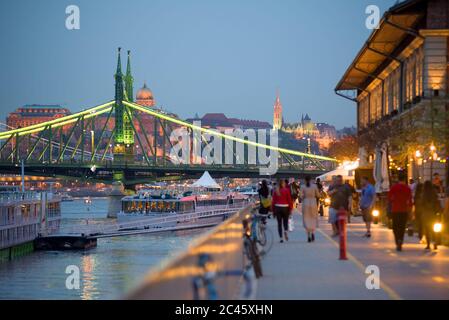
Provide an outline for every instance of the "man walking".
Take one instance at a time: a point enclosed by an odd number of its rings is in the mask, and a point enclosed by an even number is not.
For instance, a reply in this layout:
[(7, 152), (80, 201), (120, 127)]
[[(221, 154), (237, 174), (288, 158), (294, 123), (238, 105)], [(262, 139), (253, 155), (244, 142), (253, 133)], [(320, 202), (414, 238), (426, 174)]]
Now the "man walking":
[(370, 183), (368, 177), (364, 176), (361, 180), (362, 189), (360, 203), (360, 207), (362, 212), (364, 223), (365, 221), (367, 232), (365, 233), (365, 237), (371, 237), (371, 232), (370, 232), (372, 220), (372, 210), (375, 203), (375, 198), (376, 194), (374, 186)]
[(402, 251), (402, 247), (404, 239), (404, 235), (408, 217), (412, 207), (412, 193), (410, 187), (406, 183), (406, 178), (404, 173), (400, 171), (398, 182), (392, 186), (390, 190), (388, 195), (388, 199), (390, 204), (390, 208), (392, 221), (393, 231), (395, 239), (397, 251)]
[(333, 235), (335, 236), (339, 235), (338, 224), (338, 210), (343, 209), (348, 212), (349, 203), (349, 199), (352, 195), (351, 191), (343, 182), (343, 177), (339, 174), (335, 179), (334, 184), (329, 187), (328, 194), (330, 195), (331, 201), (329, 212), (329, 221), (332, 225), (333, 231)]

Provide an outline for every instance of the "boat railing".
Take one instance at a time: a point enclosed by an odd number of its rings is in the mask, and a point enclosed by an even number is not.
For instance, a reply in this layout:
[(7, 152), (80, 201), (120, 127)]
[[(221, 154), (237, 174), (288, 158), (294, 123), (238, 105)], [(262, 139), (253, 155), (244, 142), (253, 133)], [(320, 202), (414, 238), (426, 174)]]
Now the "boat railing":
[(137, 220), (117, 223), (106, 223), (87, 225), (66, 227), (60, 228), (59, 234), (83, 234), (87, 236), (105, 235), (105, 234), (118, 232), (131, 229), (146, 228), (157, 227), (165, 223), (176, 223), (192, 221), (199, 218), (210, 217), (233, 213), (242, 207), (229, 206), (224, 208), (218, 208), (214, 207), (208, 210), (205, 210), (188, 213), (168, 215), (161, 217), (141, 219)]
[(40, 200), (41, 194), (37, 192), (30, 191), (27, 191), (23, 192), (0, 192), (0, 204), (16, 203), (21, 201), (30, 200)]

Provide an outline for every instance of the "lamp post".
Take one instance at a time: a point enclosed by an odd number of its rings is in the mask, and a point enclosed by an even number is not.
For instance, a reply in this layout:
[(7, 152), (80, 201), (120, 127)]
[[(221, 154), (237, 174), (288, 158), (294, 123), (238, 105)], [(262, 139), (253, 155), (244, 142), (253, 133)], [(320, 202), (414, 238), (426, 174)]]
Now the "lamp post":
[(94, 148), (95, 135), (95, 131), (93, 130), (91, 130), (91, 148), (92, 156), (94, 156), (95, 149)]
[(430, 163), (430, 179), (432, 179), (433, 173), (433, 163), (438, 157), (438, 155), (436, 151), (436, 148), (433, 142), (432, 143), (430, 146), (430, 159), (429, 157)]
[(423, 161), (422, 154), (420, 150), (416, 150), (415, 153), (415, 159), (414, 164), (416, 168), (418, 180), (421, 180), (421, 175), (420, 168), (422, 165)]

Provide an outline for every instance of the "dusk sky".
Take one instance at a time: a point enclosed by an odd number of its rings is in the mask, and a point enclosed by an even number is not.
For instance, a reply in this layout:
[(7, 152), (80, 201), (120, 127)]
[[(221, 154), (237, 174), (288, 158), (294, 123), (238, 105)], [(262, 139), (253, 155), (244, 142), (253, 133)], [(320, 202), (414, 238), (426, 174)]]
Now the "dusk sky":
[[(7, 113), (25, 104), (62, 104), (74, 112), (113, 99), (117, 47), (132, 51), (132, 69), (135, 80), (135, 93), (146, 81), (158, 104), (184, 118), (211, 112), (222, 112), (231, 117), (262, 120), (271, 123), (276, 90), (280, 89), (285, 121), (290, 122), (298, 121), (303, 113), (308, 113), (314, 121), (331, 123), (338, 128), (355, 124), (355, 104), (336, 95), (333, 89), (371, 32), (365, 26), (365, 8), (371, 4), (379, 5), (382, 13), (394, 4), (396, 0), (221, 0), (139, 0), (117, 1), (8, 0), (0, 2), (0, 30), (2, 45), (1, 55), (0, 92), (1, 101), (0, 118), (3, 123)], [(81, 30), (68, 30), (65, 26), (65, 8), (72, 4), (79, 5), (81, 17)]]

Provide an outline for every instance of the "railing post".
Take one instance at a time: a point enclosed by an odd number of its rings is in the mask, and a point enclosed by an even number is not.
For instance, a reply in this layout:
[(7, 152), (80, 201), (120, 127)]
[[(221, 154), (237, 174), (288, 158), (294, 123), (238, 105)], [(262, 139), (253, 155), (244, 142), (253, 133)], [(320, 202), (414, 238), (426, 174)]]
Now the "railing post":
[(346, 226), (347, 212), (345, 209), (341, 208), (338, 212), (339, 233), (340, 239), (340, 254), (339, 259), (342, 260), (347, 260), (347, 245), (346, 247), (347, 241)]

